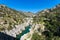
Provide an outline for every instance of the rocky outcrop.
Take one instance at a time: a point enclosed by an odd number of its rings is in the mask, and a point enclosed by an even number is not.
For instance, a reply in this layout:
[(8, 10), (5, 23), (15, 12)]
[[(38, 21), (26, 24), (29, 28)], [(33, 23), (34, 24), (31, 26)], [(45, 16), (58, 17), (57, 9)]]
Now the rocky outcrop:
[(16, 37), (16, 35), (20, 34), (24, 29), (25, 31), (25, 26), (26, 28), (29, 24), (30, 26), (31, 20), (29, 17), (28, 19), (25, 20), (29, 20), (24, 22), (24, 23), (17, 25), (15, 25), (15, 27), (9, 31), (7, 30), (2, 31), (2, 32), (11, 36)]

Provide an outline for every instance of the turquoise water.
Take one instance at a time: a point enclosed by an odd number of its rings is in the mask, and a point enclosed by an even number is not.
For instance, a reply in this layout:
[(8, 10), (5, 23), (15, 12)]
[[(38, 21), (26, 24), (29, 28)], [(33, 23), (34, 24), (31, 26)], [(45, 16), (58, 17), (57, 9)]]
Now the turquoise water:
[(17, 40), (20, 40), (21, 36), (22, 36), (27, 33), (28, 33), (31, 26), (31, 25), (28, 26), (24, 29), (26, 30), (21, 31), (23, 32), (18, 35), (17, 34), (17, 38), (16, 36)]

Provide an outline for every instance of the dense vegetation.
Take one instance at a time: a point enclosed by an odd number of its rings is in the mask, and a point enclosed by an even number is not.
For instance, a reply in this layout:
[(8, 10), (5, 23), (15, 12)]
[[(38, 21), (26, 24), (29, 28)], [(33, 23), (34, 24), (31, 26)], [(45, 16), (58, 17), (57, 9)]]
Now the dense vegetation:
[(32, 36), (32, 39), (30, 40), (45, 40), (45, 37), (42, 35), (38, 35), (38, 33), (34, 33)]
[[(43, 35), (45, 36), (45, 39), (42, 37), (43, 39), (44, 40), (60, 40), (60, 5), (57, 5), (56, 8), (53, 8), (41, 11), (42, 12), (38, 12), (38, 14), (34, 17), (33, 21), (34, 19), (34, 23), (39, 23), (37, 24), (41, 23), (40, 24), (44, 22), (45, 24), (44, 23), (45, 29), (44, 33), (43, 31), (42, 34)], [(40, 35), (33, 35), (33, 39), (31, 40), (35, 39), (36, 36), (36, 40), (42, 40), (38, 38), (42, 38), (38, 36)]]

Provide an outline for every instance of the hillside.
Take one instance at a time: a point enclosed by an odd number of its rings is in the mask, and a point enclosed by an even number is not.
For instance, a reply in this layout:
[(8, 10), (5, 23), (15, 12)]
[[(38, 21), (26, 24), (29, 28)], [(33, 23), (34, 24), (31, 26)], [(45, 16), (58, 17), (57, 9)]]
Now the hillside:
[(35, 16), (35, 14), (31, 12), (24, 12), (24, 15), (28, 16), (26, 17), (31, 17)]
[[(42, 35), (39, 36), (37, 33), (34, 33), (32, 39), (30, 40), (60, 40), (60, 4), (59, 4), (54, 7), (50, 9), (43, 10), (40, 12), (38, 12), (38, 13), (33, 19), (34, 22), (33, 23), (41, 24), (44, 23), (45, 28), (43, 32), (42, 31)], [(41, 25), (41, 27), (42, 27), (42, 26)]]
[(24, 22), (25, 21), (23, 21), (26, 16), (22, 13), (24, 12), (20, 12), (10, 8), (4, 5), (0, 5), (0, 31), (7, 30), (5, 29), (11, 30), (11, 29), (15, 27), (13, 26), (20, 24)]
[[(0, 32), (3, 32), (11, 36), (16, 37), (17, 35), (21, 35), (19, 34), (23, 32), (22, 31), (26, 29), (24, 28), (30, 25), (31, 25), (31, 29), (30, 27), (28, 34), (27, 32), (26, 35), (21, 36), (21, 40), (24, 39), (27, 40), (25, 39), (33, 40), (60, 40), (60, 4), (56, 5), (55, 7), (48, 9), (43, 10), (39, 12), (36, 13), (38, 14), (34, 14), (30, 12), (24, 12), (15, 10), (8, 7), (4, 5), (0, 5)], [(13, 34), (13, 32), (14, 32), (14, 33)], [(24, 37), (25, 38), (23, 38), (23, 37)], [(30, 38), (31, 39), (29, 39), (29, 38)]]

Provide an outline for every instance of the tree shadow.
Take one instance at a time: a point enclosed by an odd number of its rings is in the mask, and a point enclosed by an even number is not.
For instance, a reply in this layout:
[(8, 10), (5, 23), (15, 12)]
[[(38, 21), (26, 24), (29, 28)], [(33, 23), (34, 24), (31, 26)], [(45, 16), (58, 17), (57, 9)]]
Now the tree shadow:
[(17, 40), (17, 39), (11, 36), (4, 33), (0, 32), (0, 40)]

